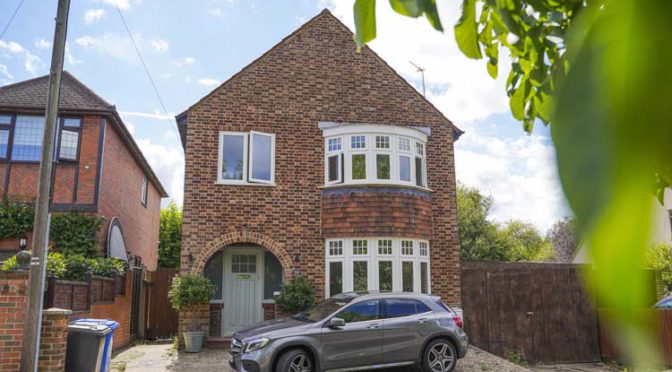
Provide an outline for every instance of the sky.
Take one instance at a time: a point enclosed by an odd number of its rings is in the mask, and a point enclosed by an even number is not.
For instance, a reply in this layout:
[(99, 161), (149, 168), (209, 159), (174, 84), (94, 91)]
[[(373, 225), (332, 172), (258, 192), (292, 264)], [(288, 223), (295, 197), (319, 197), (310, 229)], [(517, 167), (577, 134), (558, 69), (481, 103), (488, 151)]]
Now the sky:
[[(183, 111), (326, 7), (353, 30), (352, 0), (202, 0), (180, 1), (152, 0), (73, 0), (70, 11), (65, 68), (110, 103), (115, 104), (127, 126), (173, 200), (181, 205), (183, 197), (184, 157), (174, 124), (174, 115)], [(519, 219), (531, 222), (543, 232), (556, 221), (570, 214), (557, 177), (554, 151), (549, 129), (538, 123), (531, 135), (524, 133), (521, 125), (511, 117), (504, 87), (509, 68), (506, 56), (501, 59), (499, 79), (493, 80), (487, 73), (484, 61), (466, 59), (457, 48), (451, 28), (459, 17), (459, 0), (439, 3), (439, 11), (446, 33), (440, 33), (433, 30), (424, 19), (411, 19), (394, 14), (386, 1), (377, 1), (378, 38), (369, 45), (418, 90), (422, 90), (421, 77), (410, 61), (425, 69), (426, 97), (465, 133), (455, 144), (457, 180), (465, 185), (475, 187), (495, 199), (490, 216), (497, 222)], [(0, 86), (48, 74), (57, 1), (24, 0), (24, 4), (0, 41)], [(115, 1), (121, 10), (157, 87), (161, 100), (156, 95), (114, 5)], [(1, 0), (0, 5), (0, 27), (4, 27), (21, 0)]]

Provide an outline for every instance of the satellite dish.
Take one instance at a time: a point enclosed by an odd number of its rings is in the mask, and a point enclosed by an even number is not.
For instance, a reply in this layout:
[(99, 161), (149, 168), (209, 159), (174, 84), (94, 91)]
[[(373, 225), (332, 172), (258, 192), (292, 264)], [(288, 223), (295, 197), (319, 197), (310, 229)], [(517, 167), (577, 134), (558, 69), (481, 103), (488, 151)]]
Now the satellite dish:
[(107, 247), (107, 253), (108, 257), (117, 258), (127, 262), (128, 260), (127, 252), (123, 236), (123, 231), (118, 217), (114, 217), (110, 223), (108, 232)]

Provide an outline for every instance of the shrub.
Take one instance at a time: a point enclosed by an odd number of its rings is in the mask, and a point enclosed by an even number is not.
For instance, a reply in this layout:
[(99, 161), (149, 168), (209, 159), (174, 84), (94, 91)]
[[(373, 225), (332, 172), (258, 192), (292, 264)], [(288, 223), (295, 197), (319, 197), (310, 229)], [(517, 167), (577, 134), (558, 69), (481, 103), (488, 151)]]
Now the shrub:
[(283, 285), (280, 294), (276, 299), (276, 304), (282, 311), (287, 312), (299, 311), (304, 310), (314, 304), (315, 300), (315, 296), (313, 284), (307, 277), (297, 276), (292, 279), (290, 283)]
[(660, 244), (656, 244), (651, 246), (647, 253), (645, 262), (647, 267), (660, 272), (666, 293), (672, 293), (672, 245)]
[(22, 236), (33, 229), (34, 215), (34, 210), (32, 206), (28, 204), (13, 202), (8, 199), (4, 199), (0, 204), (0, 221), (4, 221), (0, 226), (0, 239), (7, 238), (16, 238)]
[(16, 270), (18, 267), (16, 256), (13, 256), (3, 261), (1, 268), (0, 266), (0, 271), (6, 272)]
[(66, 261), (64, 257), (61, 253), (55, 252), (49, 252), (48, 254), (46, 266), (47, 275), (52, 276), (56, 276), (58, 279), (64, 276), (67, 270)]
[(60, 279), (74, 281), (86, 281), (86, 274), (91, 273), (91, 264), (88, 259), (81, 255), (71, 255), (69, 256), (65, 256), (65, 269), (63, 273), (59, 278)]
[(170, 288), (168, 294), (170, 300), (173, 308), (178, 311), (184, 307), (192, 304), (205, 303), (209, 302), (210, 298), (215, 293), (215, 286), (206, 278), (200, 275), (188, 274), (184, 275), (176, 276), (173, 280)]
[(97, 256), (98, 252), (97, 246), (98, 242), (98, 231), (102, 225), (104, 218), (93, 215), (88, 215), (73, 211), (63, 214), (53, 215), (51, 220), (50, 237), (55, 249), (66, 256), (77, 255), (93, 258)]
[(115, 274), (123, 274), (125, 271), (125, 264), (122, 260), (115, 258), (99, 257), (94, 259), (90, 259), (89, 261), (91, 268), (92, 274), (105, 277), (114, 277)]

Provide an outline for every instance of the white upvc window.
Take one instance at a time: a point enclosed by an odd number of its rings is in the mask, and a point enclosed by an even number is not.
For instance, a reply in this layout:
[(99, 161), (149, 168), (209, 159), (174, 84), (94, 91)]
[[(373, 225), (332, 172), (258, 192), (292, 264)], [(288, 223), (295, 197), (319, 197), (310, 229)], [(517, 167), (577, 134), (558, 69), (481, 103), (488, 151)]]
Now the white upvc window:
[[(430, 259), (428, 254), (429, 242), (425, 240), (382, 237), (363, 238), (328, 239), (325, 243), (325, 290), (326, 298), (343, 292), (370, 290), (391, 291), (403, 291), (429, 293), (431, 289)], [(419, 249), (408, 250), (409, 247), (419, 247)], [(405, 247), (406, 251), (402, 252)]]
[(329, 186), (341, 184), (396, 184), (416, 187), (427, 188), (425, 165), (425, 150), (427, 138), (426, 134), (413, 128), (381, 125), (354, 125), (324, 130), (325, 142), (325, 185)]
[(262, 184), (273, 185), (275, 181), (275, 134), (265, 133), (253, 131), (249, 132), (228, 132), (224, 131), (219, 133), (219, 146), (217, 180), (221, 184)]

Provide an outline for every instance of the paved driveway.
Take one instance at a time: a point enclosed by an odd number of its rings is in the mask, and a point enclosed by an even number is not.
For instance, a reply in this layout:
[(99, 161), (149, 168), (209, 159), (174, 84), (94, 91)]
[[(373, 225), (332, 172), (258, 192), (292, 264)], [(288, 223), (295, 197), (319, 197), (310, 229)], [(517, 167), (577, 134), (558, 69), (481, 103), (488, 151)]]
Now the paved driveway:
[[(176, 353), (171, 345), (137, 345), (124, 350), (113, 357), (112, 362), (112, 372), (146, 372), (173, 371), (202, 372), (234, 372), (228, 367), (229, 354), (223, 350), (211, 350), (205, 349), (200, 353), (195, 354), (181, 353)], [(530, 370), (511, 363), (501, 358), (472, 347), (464, 359), (459, 360), (456, 372), (530, 372)], [(408, 368), (387, 370), (386, 372), (408, 372)]]

